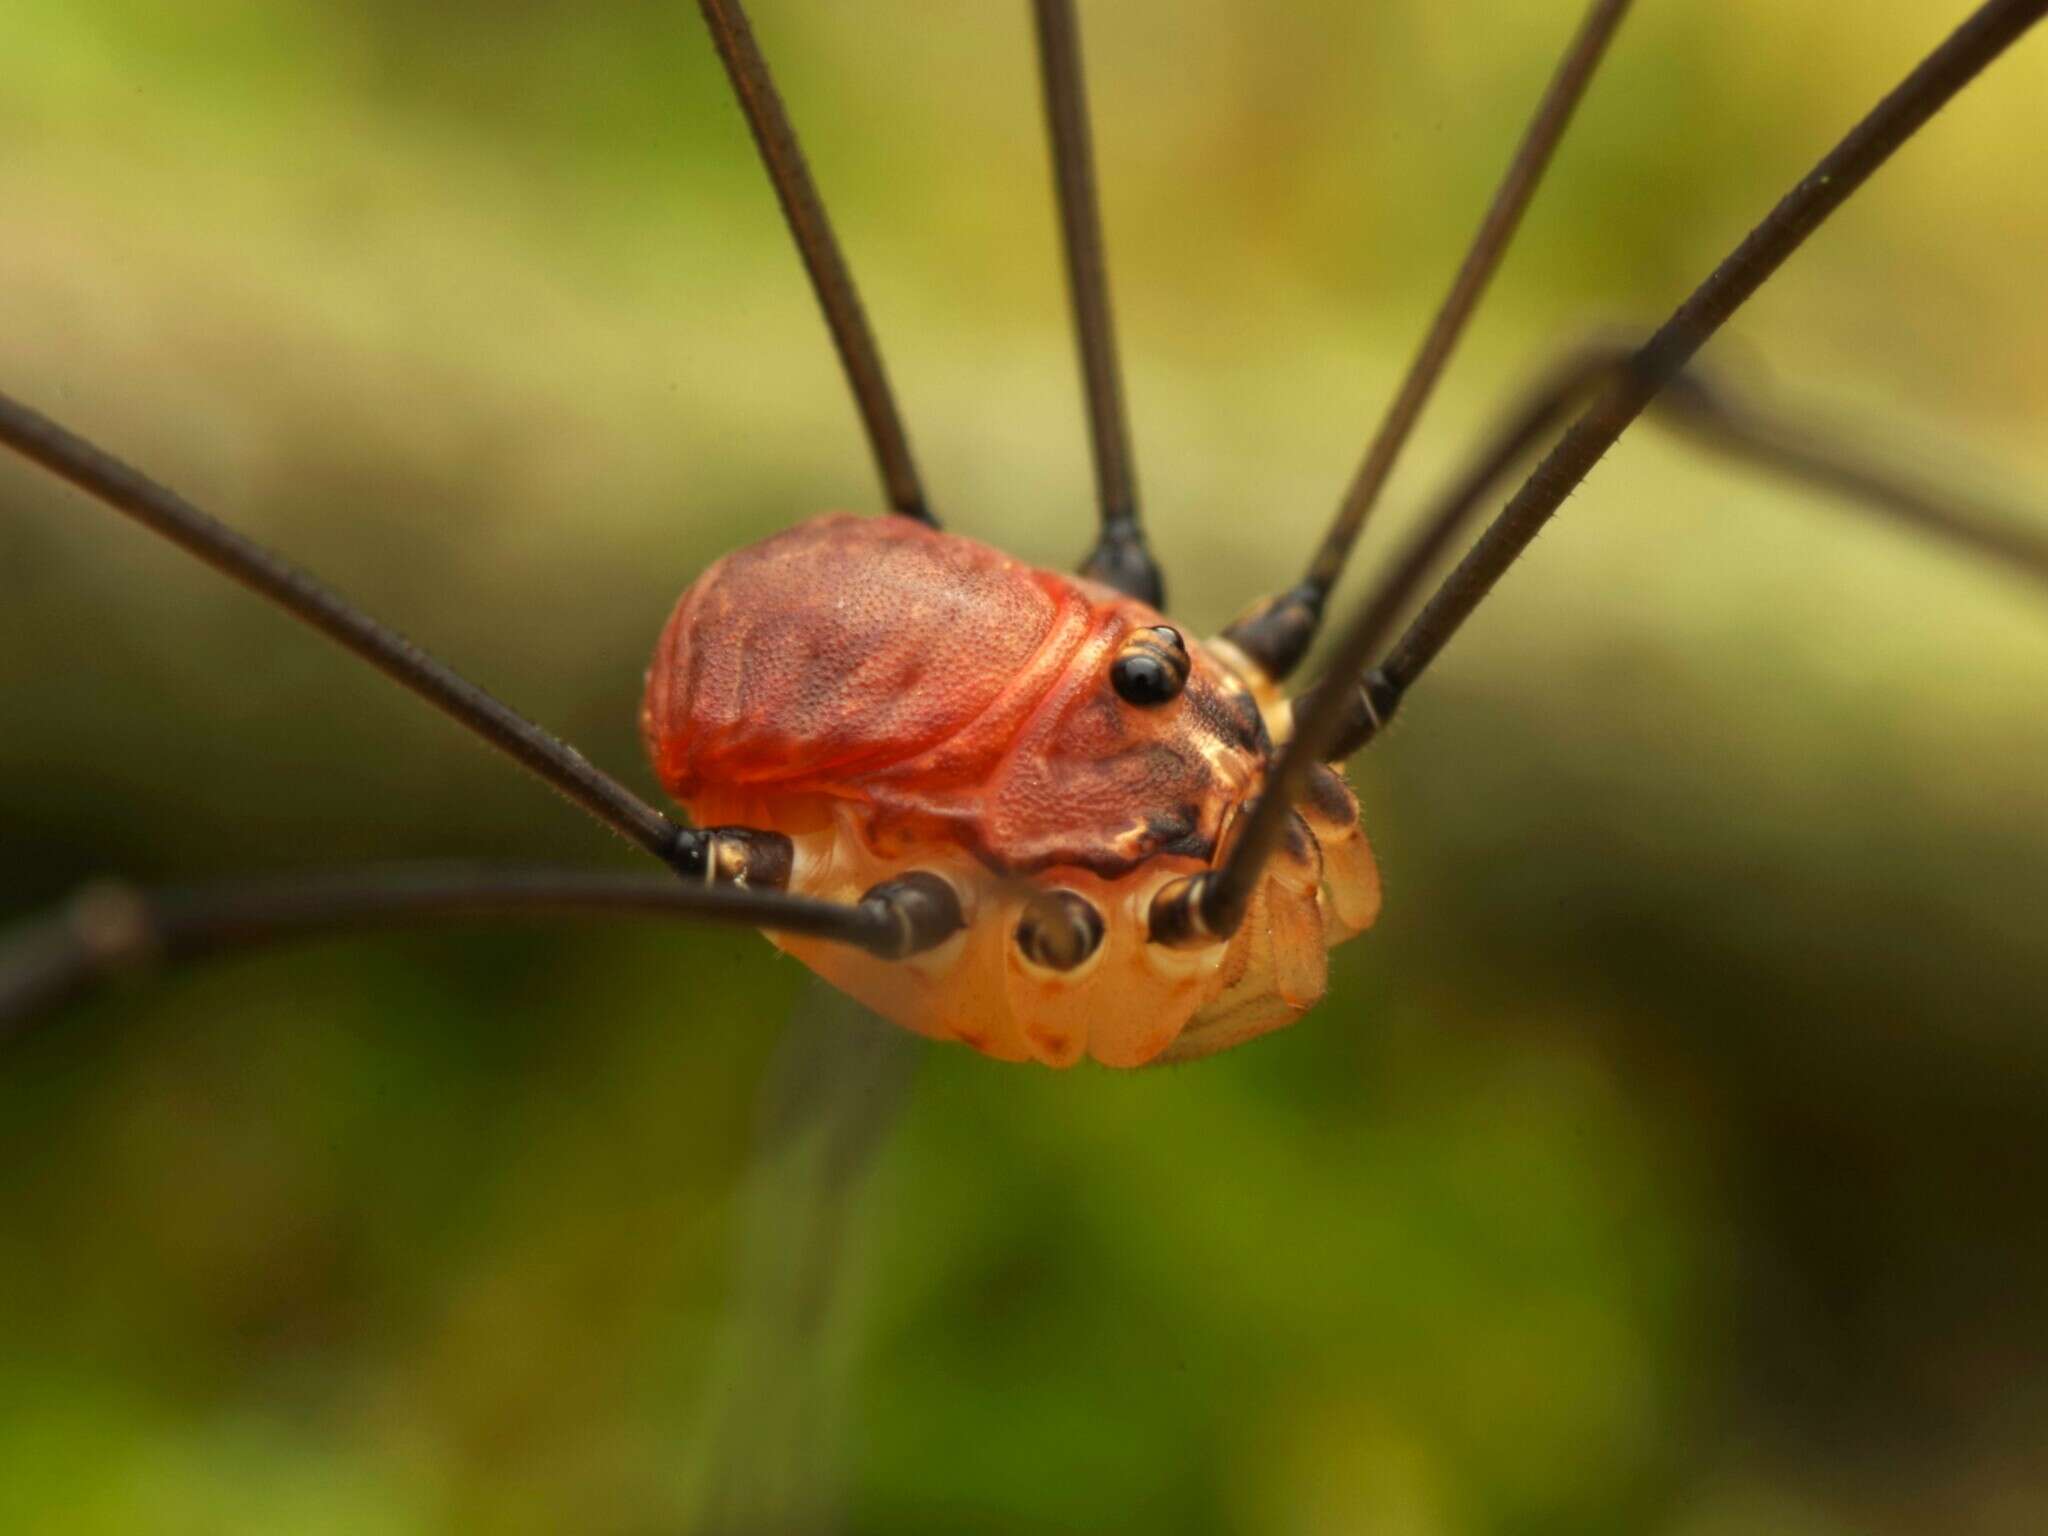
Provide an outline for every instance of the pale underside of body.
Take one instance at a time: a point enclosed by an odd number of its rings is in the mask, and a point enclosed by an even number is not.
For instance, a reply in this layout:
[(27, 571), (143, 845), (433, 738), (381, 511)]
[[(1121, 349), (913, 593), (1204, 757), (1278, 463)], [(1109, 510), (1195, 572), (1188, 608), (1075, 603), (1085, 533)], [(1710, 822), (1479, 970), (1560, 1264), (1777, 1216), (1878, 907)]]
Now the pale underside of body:
[[(1276, 857), (1242, 925), (1230, 939), (1193, 949), (1173, 949), (1148, 939), (1147, 916), (1153, 896), (1168, 881), (1203, 867), (1193, 859), (1157, 858), (1113, 882), (1078, 868), (1046, 870), (1026, 878), (998, 876), (956, 848), (882, 861), (866, 847), (853, 815), (798, 838), (793, 890), (841, 901), (914, 867), (942, 873), (961, 895), (968, 926), (937, 949), (903, 962), (887, 962), (846, 946), (789, 935), (768, 935), (777, 945), (881, 1015), (932, 1039), (961, 1041), (995, 1058), (1066, 1067), (1087, 1056), (1115, 1068), (1193, 1059), (1291, 1023), (1321, 999), (1326, 986), (1326, 950), (1370, 926), (1379, 909), (1379, 876), (1353, 806), (1349, 822), (1333, 824), (1304, 816), (1308, 832)], [(1103, 943), (1079, 968), (1065, 973), (1032, 963), (1013, 939), (1035, 888), (1071, 890), (1090, 900), (1106, 919)]]

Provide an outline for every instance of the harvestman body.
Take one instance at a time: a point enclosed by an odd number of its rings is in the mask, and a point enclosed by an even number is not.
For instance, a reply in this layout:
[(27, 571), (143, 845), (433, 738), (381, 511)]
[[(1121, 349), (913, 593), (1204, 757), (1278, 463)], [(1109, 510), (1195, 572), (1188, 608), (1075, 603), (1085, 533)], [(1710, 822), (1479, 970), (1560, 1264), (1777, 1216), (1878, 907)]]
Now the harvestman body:
[[(1069, 1065), (1085, 1052), (1114, 1067), (1205, 1053), (1290, 1021), (1323, 995), (1325, 948), (1368, 927), (1379, 910), (1378, 878), (1348, 787), (1322, 767), (1265, 869), (1245, 922), (1224, 942), (1182, 949), (1150, 941), (1147, 916), (1162, 887), (1203, 872), (1266, 771), (1272, 740), (1251, 689), (1228, 667), (1179, 635), (1154, 608), (1097, 583), (1030, 567), (987, 546), (907, 520), (825, 516), (732, 555), (712, 566), (681, 599), (656, 651), (643, 714), (645, 739), (663, 783), (701, 824), (737, 823), (786, 835), (793, 850), (787, 888), (837, 902), (917, 872), (942, 878), (960, 903), (965, 926), (936, 948), (896, 963), (815, 938), (778, 940), (804, 963), (884, 1016), (934, 1038), (960, 1040), (999, 1058)], [(1081, 952), (1059, 955), (1033, 928), (1048, 900), (1077, 917)]]
[[(0, 951), (0, 1032), (138, 959), (178, 959), (343, 928), (517, 911), (638, 910), (753, 926), (888, 1019), (1005, 1059), (1130, 1066), (1207, 1054), (1294, 1020), (1324, 993), (1326, 949), (1369, 928), (1379, 909), (1379, 876), (1338, 764), (1372, 740), (1427, 665), (1621, 432), (1651, 409), (1711, 447), (1814, 482), (2048, 581), (2048, 543), (2008, 520), (1986, 517), (1788, 430), (1689, 371), (1694, 354), (1815, 228), (1950, 98), (2048, 11), (2048, 0), (1988, 0), (1843, 139), (1642, 347), (1587, 349), (1549, 373), (1427, 514), (1330, 654), (1322, 681), (1289, 703), (1280, 687), (1309, 649), (1346, 559), (1629, 3), (1592, 0), (1466, 257), (1302, 582), (1253, 608), (1206, 646), (1172, 625), (1140, 526), (1114, 348), (1072, 0), (1033, 0), (1067, 269), (1075, 311), (1101, 514), (1100, 539), (1077, 577), (1035, 568), (936, 526), (843, 258), (737, 0), (700, 0), (845, 365), (894, 516), (817, 518), (718, 561), (684, 593), (656, 648), (641, 723), (658, 775), (697, 823), (681, 827), (568, 747), (287, 563), (28, 407), (0, 395), (0, 440), (294, 613), (458, 720), (670, 868), (646, 879), (558, 870), (427, 867), (177, 893), (102, 892), (28, 928)], [(1555, 434), (1582, 411), (1402, 633), (1395, 628), (1454, 539), (1517, 464)]]

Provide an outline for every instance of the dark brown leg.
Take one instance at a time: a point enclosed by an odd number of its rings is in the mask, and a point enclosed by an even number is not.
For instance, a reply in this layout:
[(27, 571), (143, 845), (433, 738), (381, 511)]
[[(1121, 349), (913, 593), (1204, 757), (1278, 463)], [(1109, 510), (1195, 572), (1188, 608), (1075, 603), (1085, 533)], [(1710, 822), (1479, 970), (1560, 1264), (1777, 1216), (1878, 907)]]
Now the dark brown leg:
[[(1989, 0), (1926, 58), (1822, 159), (1609, 382), (1541, 463), (1412, 624), (1397, 649), (1412, 677), (1436, 654), (1604, 453), (1717, 330), (1862, 183), (1960, 90), (2048, 12), (2048, 0)], [(1388, 641), (1408, 598), (1459, 521), (1447, 504), (1428, 518), (1395, 567), (1344, 633), (1328, 671), (1295, 712), (1295, 731), (1269, 775), (1264, 792), (1224, 865), (1163, 888), (1157, 905), (1166, 934), (1180, 942), (1206, 942), (1234, 931), (1308, 775), (1329, 756), (1353, 716), (1352, 698), (1372, 656)]]
[[(1772, 408), (1748, 400), (1690, 370), (1667, 382), (1647, 407), (1649, 419), (1741, 463), (1767, 470), (1998, 563), (2048, 588), (2048, 527), (2036, 528), (2009, 512), (1993, 512), (1883, 465)], [(1426, 540), (1432, 558), (1543, 433), (1538, 422), (1554, 423), (1601, 380), (1622, 376), (1630, 365), (1629, 353), (1589, 351), (1535, 399), (1515, 425), (1488, 444), (1475, 470), (1433, 515), (1444, 536)], [(1330, 762), (1348, 757), (1370, 742), (1447, 639), (1449, 632), (1427, 622), (1428, 607), (1411, 628), (1364, 677), (1349, 699), (1347, 721), (1328, 750)], [(1411, 560), (1393, 575), (1403, 577), (1388, 601), (1405, 605), (1418, 589), (1425, 562)]]
[(1032, 0), (1067, 275), (1081, 363), (1100, 514), (1100, 538), (1081, 568), (1083, 574), (1159, 608), (1165, 604), (1163, 577), (1148, 548), (1139, 519), (1128, 423), (1118, 368), (1080, 49), (1079, 26), (1072, 0)]
[(1300, 584), (1256, 605), (1224, 631), (1224, 637), (1274, 681), (1284, 680), (1296, 668), (1315, 637), (1329, 596), (1457, 342), (1497, 268), (1569, 122), (1628, 7), (1628, 0), (1594, 0), (1565, 52), (1446, 295), (1377, 430), (1321, 544)]
[(897, 512), (936, 526), (915, 468), (906, 433), (862, 304), (789, 120), (739, 0), (700, 0), (700, 7), (754, 137), (819, 302), (853, 394), (890, 506)]
[(659, 859), (674, 863), (682, 828), (558, 738), (527, 719), (275, 553), (244, 536), (110, 454), (25, 405), (0, 394), (0, 443), (172, 542), (210, 566), (275, 603), (428, 702), (544, 780), (598, 820)]
[(885, 959), (901, 959), (937, 945), (962, 926), (962, 913), (951, 887), (936, 876), (914, 874), (876, 886), (858, 904), (844, 905), (786, 894), (777, 887), (789, 870), (788, 844), (775, 835), (725, 828), (686, 834), (704, 881), (685, 884), (666, 874), (633, 875), (546, 868), (432, 865), (347, 871), (153, 892), (113, 883), (89, 887), (56, 910), (25, 923), (0, 943), (0, 1041), (19, 1031), (32, 1020), (114, 976), (162, 965), (196, 962), (255, 948), (346, 934), (528, 915), (643, 914), (812, 935), (858, 946)]

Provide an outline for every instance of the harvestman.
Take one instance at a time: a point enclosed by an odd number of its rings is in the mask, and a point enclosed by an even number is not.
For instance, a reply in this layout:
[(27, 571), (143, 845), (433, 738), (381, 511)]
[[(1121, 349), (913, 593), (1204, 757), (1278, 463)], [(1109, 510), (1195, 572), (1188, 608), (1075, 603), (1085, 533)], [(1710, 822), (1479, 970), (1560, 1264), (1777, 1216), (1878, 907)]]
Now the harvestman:
[[(1117, 368), (1073, 0), (1034, 0), (1044, 99), (1099, 499), (1100, 537), (1075, 578), (1036, 568), (938, 528), (844, 260), (738, 0), (700, 4), (787, 218), (853, 391), (892, 516), (817, 518), (718, 561), (683, 594), (657, 647), (641, 722), (658, 774), (695, 823), (675, 822), (559, 741), (284, 561), (30, 408), (0, 395), (0, 441), (276, 602), (453, 717), (669, 868), (640, 878), (552, 869), (420, 866), (169, 893), (97, 887), (0, 947), (0, 1031), (139, 961), (188, 959), (323, 932), (513, 912), (640, 911), (756, 926), (823, 976), (897, 1023), (1011, 1059), (1132, 1065), (1204, 1055), (1297, 1019), (1323, 995), (1326, 948), (1369, 928), (1379, 909), (1378, 875), (1338, 765), (1371, 741), (1444, 645), (1622, 431), (1648, 410), (1715, 448), (1815, 483), (2048, 580), (2048, 544), (1797, 433), (1689, 369), (1712, 334), (1881, 163), (2048, 9), (2048, 0), (1989, 0), (1882, 100), (1639, 348), (1590, 347), (1551, 370), (1424, 517), (1337, 642), (1322, 679), (1289, 702), (1281, 690), (1316, 636), (1332, 589), (1629, 2), (1595, 0), (1562, 58), (1462, 264), (1303, 579), (1200, 644), (1165, 619), (1163, 583), (1142, 531)], [(1580, 413), (1399, 636), (1394, 626), (1489, 493), (1578, 409)]]

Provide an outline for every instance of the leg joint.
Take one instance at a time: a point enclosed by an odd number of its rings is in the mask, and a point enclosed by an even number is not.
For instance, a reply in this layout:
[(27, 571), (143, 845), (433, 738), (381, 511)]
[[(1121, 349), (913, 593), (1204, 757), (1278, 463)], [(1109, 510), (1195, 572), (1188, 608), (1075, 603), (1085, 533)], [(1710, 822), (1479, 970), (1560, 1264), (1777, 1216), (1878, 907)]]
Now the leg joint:
[(706, 886), (731, 885), (756, 889), (785, 890), (793, 868), (794, 846), (786, 835), (741, 827), (679, 828), (672, 865), (686, 881)]

